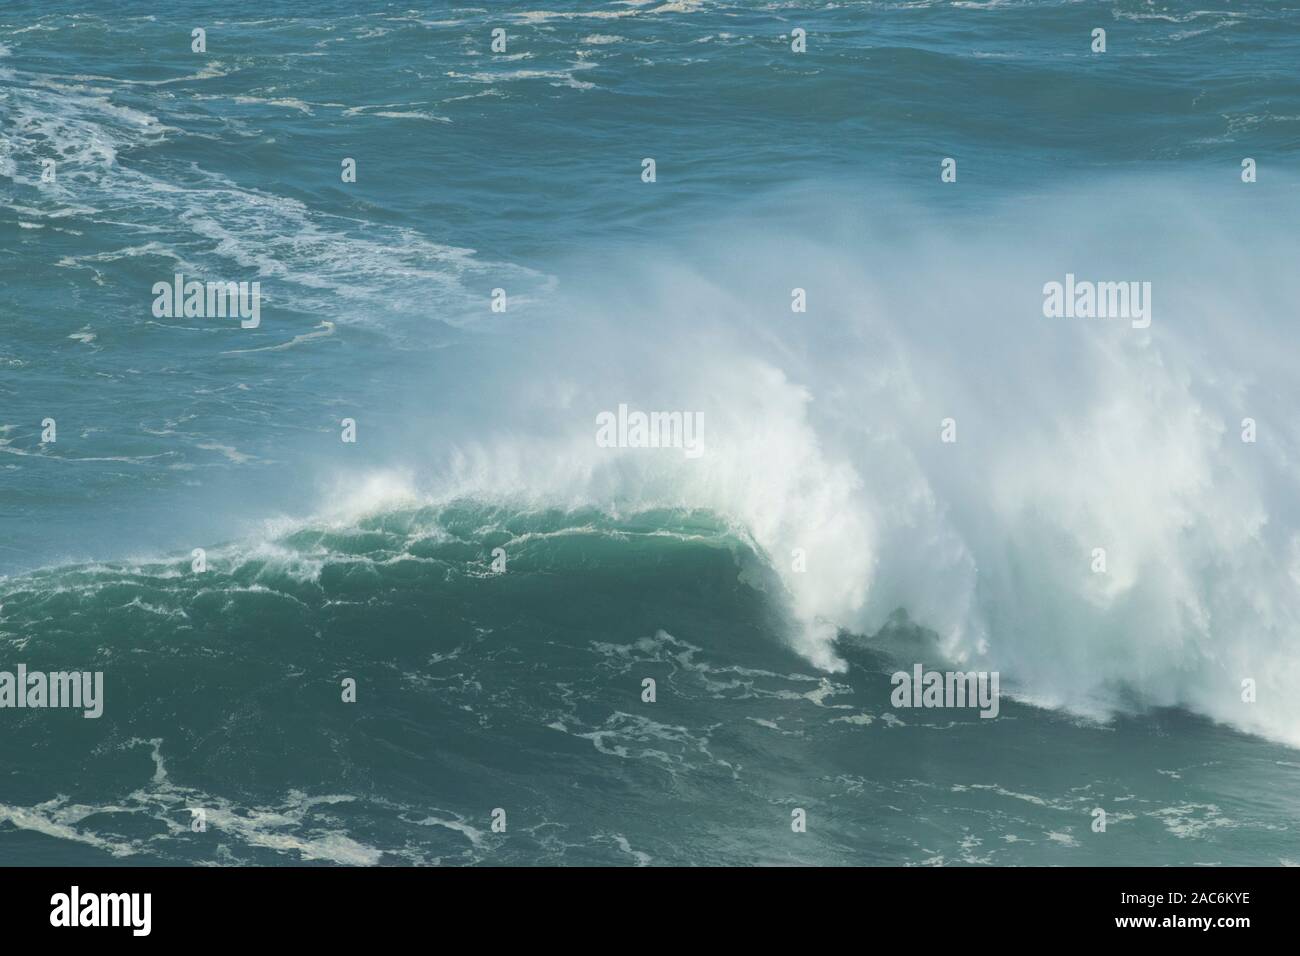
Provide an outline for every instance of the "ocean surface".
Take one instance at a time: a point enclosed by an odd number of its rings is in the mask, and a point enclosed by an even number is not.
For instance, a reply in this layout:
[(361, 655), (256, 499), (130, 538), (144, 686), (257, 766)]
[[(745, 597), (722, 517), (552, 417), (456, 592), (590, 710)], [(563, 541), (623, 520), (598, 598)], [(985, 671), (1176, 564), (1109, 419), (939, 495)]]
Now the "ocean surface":
[[(1017, 865), (1300, 865), (1300, 79), (1300, 8), (1266, 0), (798, 2), (545, 0), (482, 4), (4, 0), (0, 8), (0, 671), (102, 671), (103, 716), (65, 709), (0, 708), (0, 864)], [(915, 666), (1001, 674), (1000, 713), (893, 707), (890, 674)], [(620, 406), (700, 414), (705, 452), (599, 446), (595, 420)], [(186, 279), (260, 283), (260, 322), (154, 315), (154, 283)], [(1044, 288), (1067, 279), (1150, 282), (1150, 320), (1044, 317)]]

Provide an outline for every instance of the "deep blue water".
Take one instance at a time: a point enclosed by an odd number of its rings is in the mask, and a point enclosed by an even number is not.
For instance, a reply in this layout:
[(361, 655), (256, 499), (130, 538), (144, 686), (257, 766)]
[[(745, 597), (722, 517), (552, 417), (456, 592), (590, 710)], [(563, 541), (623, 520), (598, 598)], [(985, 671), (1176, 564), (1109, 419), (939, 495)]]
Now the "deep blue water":
[[(1300, 863), (1300, 427), (1294, 304), (1299, 298), (1300, 10), (1272, 2), (544, 2), (473, 7), (369, 3), (9, 3), (0, 24), (0, 668), (103, 670), (105, 714), (0, 708), (0, 863), (1022, 864)], [(1001, 672), (1005, 694), (999, 718), (892, 708), (888, 674), (915, 662)], [(598, 447), (594, 417), (621, 404), (702, 413), (708, 454)], [(1042, 285), (1067, 276), (1153, 283), (1152, 322), (1044, 318)], [(260, 283), (261, 321), (154, 316), (152, 287), (178, 273), (202, 280)]]

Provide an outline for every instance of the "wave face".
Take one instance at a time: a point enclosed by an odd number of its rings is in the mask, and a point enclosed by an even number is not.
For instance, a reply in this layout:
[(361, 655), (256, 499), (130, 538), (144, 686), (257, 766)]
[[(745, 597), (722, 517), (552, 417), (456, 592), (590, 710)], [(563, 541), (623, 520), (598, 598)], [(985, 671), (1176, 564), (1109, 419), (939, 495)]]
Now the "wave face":
[[(17, 710), (0, 744), (6, 774), (0, 828), (8, 862), (397, 865), (983, 864), (1114, 863), (1114, 847), (1088, 837), (1096, 805), (1113, 807), (1109, 825), (1124, 832), (1124, 860), (1293, 864), (1300, 847), (1279, 821), (1295, 816), (1294, 790), (1280, 785), (1299, 768), (1291, 750), (1230, 732), (1176, 710), (1098, 725), (1004, 697), (998, 720), (984, 721), (976, 711), (900, 711), (890, 706), (890, 673), (902, 660), (939, 660), (932, 638), (898, 617), (869, 641), (844, 638), (836, 646), (846, 670), (828, 675), (782, 644), (789, 621), (766, 561), (715, 515), (666, 510), (614, 518), (596, 511), (522, 511), (464, 501), (438, 506), (393, 507), (287, 527), (261, 543), (213, 549), (207, 571), (194, 575), (187, 559), (62, 567), (10, 580), (1, 594), (5, 645), (35, 669), (55, 670), (71, 660), (106, 673), (104, 716)], [(800, 840), (788, 828), (792, 809), (808, 813), (811, 840)], [(358, 700), (344, 706), (340, 687), (355, 679)], [(491, 829), (497, 809), (506, 812), (504, 834)], [(498, 547), (509, 557), (502, 572), (491, 566)], [(195, 809), (203, 809), (206, 830), (192, 829)], [(655, 681), (656, 701), (643, 699), (646, 679)]]
[[(527, 12), (354, 10), (326, 17), (280, 1), (224, 8), (195, 55), (156, 6), (128, 0), (112, 18), (24, 2), (0, 27), (0, 259), (0, 666), (103, 668), (110, 700), (100, 721), (22, 714), (1, 741), (0, 842), (22, 861), (325, 862), (1273, 863), (1300, 860), (1287, 797), (1255, 806), (1232, 781), (1241, 771), (1272, 795), (1293, 791), (1300, 734), (1300, 356), (1293, 332), (1300, 180), (1290, 173), (1300, 101), (1287, 78), (1298, 14), (1269, 3), (1025, 3), (551, 3)], [(984, 722), (893, 713), (887, 672), (919, 660), (1001, 673), (1006, 719)], [(263, 284), (261, 326), (153, 317), (150, 288), (175, 274)], [(1044, 316), (1044, 285), (1077, 280), (1150, 283), (1150, 320)], [(596, 422), (619, 407), (699, 415), (704, 452), (601, 446)], [(1130, 801), (1125, 859), (1087, 842), (1098, 799)], [(788, 840), (792, 806), (837, 822), (803, 845)], [(216, 838), (189, 830), (191, 806), (206, 807)], [(487, 815), (498, 806), (519, 822), (500, 840)], [(640, 701), (642, 678), (660, 680), (660, 702)], [(1052, 769), (1071, 751), (1085, 782)], [(339, 181), (340, 158), (357, 159), (357, 183)], [(809, 52), (789, 52), (793, 27), (807, 29)], [(1108, 54), (1087, 49), (1096, 26), (1108, 30)], [(358, 680), (358, 705), (338, 700), (346, 677)], [(488, 49), (496, 26), (510, 36), (504, 55)], [(342, 419), (357, 421), (357, 443), (339, 441)]]
[[(856, 222), (842, 228), (845, 244), (764, 243), (722, 233), (675, 264), (660, 256), (642, 284), (617, 271), (628, 292), (583, 287), (602, 304), (584, 319), (575, 300), (568, 319), (527, 338), (532, 359), (483, 376), (509, 406), (509, 382), (550, 381), (551, 395), (524, 387), (519, 406), (495, 412), (488, 438), (459, 453), (448, 488), (493, 499), (512, 496), (622, 509), (668, 505), (717, 512), (748, 534), (779, 574), (799, 628), (795, 644), (816, 665), (835, 670), (836, 629), (872, 634), (899, 608), (938, 634), (951, 660), (1005, 672), (1020, 690), (1047, 705), (1100, 714), (1127, 702), (1182, 707), (1295, 744), (1300, 741), (1300, 700), (1287, 691), (1300, 676), (1300, 510), (1298, 506), (1295, 350), (1282, 317), (1300, 288), (1277, 267), (1296, 246), (1233, 203), (1187, 215), (1184, 196), (1206, 185), (1199, 180), (1167, 188), (1118, 180), (1074, 195), (1044, 195), (1025, 208), (999, 208), (977, 244), (950, 237), (973, 233), (989, 210), (937, 224), (913, 208), (898, 223)], [(613, 457), (590, 441), (594, 415), (629, 395), (641, 408), (698, 408), (707, 424), (703, 458), (630, 451)], [(1158, 316), (1146, 330), (1122, 320), (1043, 319), (1040, 280), (1075, 271), (1082, 275), (1151, 274)], [(1145, 188), (1143, 211), (1118, 236), (1106, 197)], [(781, 314), (782, 284), (806, 286), (815, 306), (806, 317)], [(1256, 703), (1242, 704), (1242, 680), (1249, 678), (1262, 690)], [(1244, 442), (1252, 423), (1267, 422), (1267, 438)], [(807, 572), (795, 569), (796, 548), (807, 553)], [(603, 359), (595, 373), (581, 342)], [(956, 441), (941, 440), (950, 418)]]

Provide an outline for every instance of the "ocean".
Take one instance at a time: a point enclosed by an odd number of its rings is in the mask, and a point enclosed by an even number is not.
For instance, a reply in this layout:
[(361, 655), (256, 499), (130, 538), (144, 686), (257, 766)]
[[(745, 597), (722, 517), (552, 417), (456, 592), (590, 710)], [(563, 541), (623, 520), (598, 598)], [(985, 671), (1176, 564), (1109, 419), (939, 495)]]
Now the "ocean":
[[(0, 865), (1181, 865), (1300, 865), (1300, 269), (1300, 8), (1266, 0), (891, 2), (770, 0), (545, 0), (499, 3), (4, 0), (0, 29)], [(998, 711), (898, 702), (897, 677), (916, 669), (998, 676)], [(101, 715), (18, 700), (18, 670), (102, 674)], [(187, 282), (247, 284), (219, 313)]]

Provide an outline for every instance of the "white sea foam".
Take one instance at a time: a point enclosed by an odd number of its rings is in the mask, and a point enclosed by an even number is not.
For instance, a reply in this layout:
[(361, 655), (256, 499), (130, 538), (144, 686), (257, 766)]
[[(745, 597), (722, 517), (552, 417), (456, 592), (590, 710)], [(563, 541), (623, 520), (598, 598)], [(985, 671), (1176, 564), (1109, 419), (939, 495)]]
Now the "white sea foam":
[[(134, 739), (124, 742), (124, 751), (148, 746), (154, 767), (151, 780), (120, 800), (89, 805), (75, 804), (62, 795), (31, 807), (0, 805), (0, 822), (60, 840), (81, 843), (119, 857), (157, 853), (161, 834), (179, 838), (189, 835), (190, 808), (203, 808), (207, 825), (233, 846), (268, 849), (297, 860), (318, 860), (344, 865), (377, 865), (385, 852), (360, 842), (343, 831), (326, 811), (333, 805), (354, 803), (356, 796), (336, 794), (313, 796), (292, 790), (275, 806), (240, 806), (224, 798), (173, 782), (162, 756), (163, 740), (155, 739)], [(117, 828), (122, 821), (130, 821), (125, 830), (138, 833), (137, 818), (150, 819), (155, 833), (145, 836), (126, 835)]]
[[(175, 222), (187, 233), (184, 254), (162, 238), (110, 252), (59, 259), (58, 266), (77, 268), (96, 262), (151, 255), (188, 263), (185, 272), (228, 275), (233, 269), (291, 285), (294, 307), (304, 311), (338, 310), (337, 321), (366, 321), (375, 310), (416, 309), (438, 298), (450, 305), (438, 315), (448, 326), (475, 323), (485, 314), (477, 287), (487, 281), (510, 284), (513, 311), (528, 305), (530, 290), (545, 289), (550, 279), (528, 268), (479, 260), (474, 250), (432, 242), (417, 230), (322, 214), (296, 199), (252, 189), (196, 166), (168, 174), (155, 173), (140, 165), (119, 166), (118, 153), (155, 147), (179, 131), (152, 115), (114, 103), (103, 93), (49, 88), (49, 79), (23, 74), (24, 83), (6, 87), (9, 148), (0, 160), (0, 175), (22, 185), (40, 188), (45, 201), (39, 205), (5, 203), (16, 213), (41, 222), (75, 215), (94, 217), (111, 208), (114, 218), (100, 220), (167, 236), (173, 231), (139, 223)], [(448, 122), (448, 118), (420, 110), (359, 107), (355, 111), (395, 119)], [(315, 106), (296, 100), (244, 98), (248, 101), (302, 110)], [(57, 181), (42, 184), (40, 157), (57, 159)], [(572, 80), (570, 72), (558, 71), (555, 78)], [(187, 240), (199, 238), (198, 249)]]
[[(1010, 693), (1094, 716), (1135, 700), (1148, 705), (1180, 705), (1244, 729), (1300, 744), (1300, 511), (1297, 352), (1280, 316), (1300, 297), (1300, 278), (1282, 269), (1257, 282), (1256, 249), (1282, 260), (1297, 253), (1296, 237), (1222, 210), (1189, 211), (1178, 188), (1140, 184), (1147, 207), (1127, 212), (1123, 237), (1103, 203), (1136, 188), (1119, 182), (1037, 206), (996, 210), (997, 229), (973, 243), (909, 210), (896, 210), (876, 227), (821, 219), (828, 241), (763, 243), (760, 228), (713, 233), (647, 267), (618, 263), (618, 285), (592, 280), (500, 368), (487, 362), (466, 379), (498, 396), (497, 407), (404, 464), (340, 496), (362, 509), (387, 507), (387, 499), (472, 497), (527, 506), (600, 507), (615, 515), (662, 507), (710, 510), (730, 520), (769, 560), (782, 582), (799, 649), (823, 669), (842, 667), (831, 643), (840, 627), (871, 635), (898, 608), (939, 634), (945, 655), (979, 669), (1001, 671)], [(707, 454), (697, 461), (594, 446), (590, 416), (627, 395), (646, 407), (699, 409), (708, 423)], [(1156, 289), (1153, 326), (1042, 317), (1040, 288), (1068, 267), (1083, 274), (1137, 274)], [(808, 314), (789, 312), (790, 288), (809, 289)], [(940, 422), (957, 419), (957, 443), (940, 442)], [(1241, 441), (1241, 421), (1259, 422), (1259, 442)], [(1092, 572), (1093, 548), (1107, 551), (1107, 573)], [(1256, 703), (1240, 699), (1246, 677), (1258, 684)], [(807, 572), (794, 569), (793, 550), (806, 551)], [(602, 270), (584, 261), (584, 278)]]

